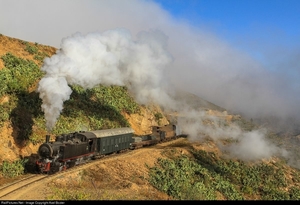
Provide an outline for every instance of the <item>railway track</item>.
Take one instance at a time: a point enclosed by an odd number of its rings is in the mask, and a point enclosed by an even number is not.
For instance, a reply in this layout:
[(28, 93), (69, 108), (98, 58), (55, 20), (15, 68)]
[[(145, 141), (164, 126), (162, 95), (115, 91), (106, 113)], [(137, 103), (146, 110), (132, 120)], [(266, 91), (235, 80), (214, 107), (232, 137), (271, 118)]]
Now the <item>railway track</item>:
[[(75, 166), (64, 171), (58, 172), (54, 174), (50, 175), (38, 174), (32, 174), (27, 177), (24, 178), (5, 185), (1, 187), (0, 188), (0, 200), (15, 200), (19, 198), (20, 196), (24, 194), (22, 190), (28, 189), (33, 190), (34, 188), (39, 186), (38, 183), (42, 181), (46, 183), (55, 178), (60, 177), (61, 177), (70, 173), (75, 172), (81, 169), (84, 169), (96, 163), (102, 162), (100, 161), (120, 156), (121, 154), (110, 154), (112, 155), (105, 156), (102, 158), (96, 160), (92, 160), (79, 165)], [(123, 154), (129, 153), (133, 150), (128, 150), (128, 151)], [(26, 198), (23, 199), (26, 200)]]
[[(38, 189), (40, 185), (41, 187), (41, 184), (45, 184), (56, 178), (61, 177), (68, 174), (87, 168), (92, 165), (97, 163), (102, 162), (113, 159), (118, 157), (123, 156), (129, 155), (140, 149), (135, 149), (137, 150), (129, 150), (125, 151), (121, 154), (115, 154), (107, 155), (99, 159), (89, 161), (79, 165), (75, 166), (64, 171), (58, 172), (54, 174), (50, 175), (34, 174), (32, 174), (25, 178), (16, 181), (5, 185), (1, 187), (0, 188), (0, 201), (3, 200), (26, 200), (26, 198), (21, 196), (25, 196), (27, 192), (39, 190)], [(162, 146), (173, 142), (168, 142), (166, 142), (158, 144), (157, 146)], [(177, 140), (173, 140), (174, 143)], [(147, 147), (144, 148), (147, 149)]]
[(4, 199), (10, 194), (16, 192), (21, 189), (26, 187), (38, 181), (42, 180), (48, 176), (42, 175), (31, 175), (27, 177), (20, 180), (14, 182), (1, 187), (0, 188), (0, 200), (3, 199)]

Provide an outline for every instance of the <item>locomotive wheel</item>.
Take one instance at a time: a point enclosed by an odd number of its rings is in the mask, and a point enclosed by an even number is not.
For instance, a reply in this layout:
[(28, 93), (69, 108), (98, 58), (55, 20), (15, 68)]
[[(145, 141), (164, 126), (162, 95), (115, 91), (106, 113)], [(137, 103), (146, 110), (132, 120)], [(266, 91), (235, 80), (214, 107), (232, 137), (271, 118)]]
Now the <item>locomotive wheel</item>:
[(55, 173), (59, 171), (60, 165), (60, 163), (58, 162), (53, 162), (55, 163), (51, 163), (51, 167), (49, 172), (47, 173), (50, 175)]
[(72, 161), (68, 163), (68, 167), (70, 167), (70, 168), (75, 166), (75, 161)]

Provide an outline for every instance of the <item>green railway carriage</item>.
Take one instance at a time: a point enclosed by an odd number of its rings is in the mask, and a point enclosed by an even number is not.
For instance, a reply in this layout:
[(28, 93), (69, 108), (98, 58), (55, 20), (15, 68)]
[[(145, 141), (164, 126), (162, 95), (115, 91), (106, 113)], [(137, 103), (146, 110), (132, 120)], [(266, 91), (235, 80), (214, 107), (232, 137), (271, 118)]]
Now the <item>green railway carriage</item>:
[(177, 137), (176, 132), (176, 125), (166, 125), (164, 126), (156, 126), (152, 127), (152, 134), (143, 136), (134, 136), (134, 130), (129, 127), (90, 131), (82, 131), (65, 134), (60, 135), (56, 137), (55, 141), (49, 141), (51, 135), (46, 135), (46, 139), (45, 143), (41, 144), (38, 151), (39, 158), (36, 162), (36, 169), (41, 173), (47, 173), (49, 174), (68, 169), (69, 168), (86, 162), (91, 159), (99, 158), (112, 153), (116, 153), (130, 149), (135, 149), (156, 144), (168, 140), (174, 139)]
[(132, 138), (134, 131), (132, 128), (124, 127), (123, 128), (119, 128), (102, 130), (90, 131), (91, 132), (96, 136), (96, 149), (100, 155), (108, 154), (131, 148), (130, 147), (132, 142)]

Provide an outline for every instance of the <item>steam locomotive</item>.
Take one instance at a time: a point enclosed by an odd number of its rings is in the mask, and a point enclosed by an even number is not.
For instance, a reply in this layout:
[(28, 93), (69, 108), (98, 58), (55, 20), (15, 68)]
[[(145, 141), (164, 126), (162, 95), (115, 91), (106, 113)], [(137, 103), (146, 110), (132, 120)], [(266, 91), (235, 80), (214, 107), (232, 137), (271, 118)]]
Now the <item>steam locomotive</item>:
[(50, 136), (46, 134), (46, 139), (45, 143), (41, 144), (38, 150), (38, 154), (39, 158), (36, 162), (36, 170), (40, 173), (52, 174), (86, 162), (98, 158), (114, 153), (118, 153), (126, 150), (139, 148), (152, 145), (179, 137), (176, 133), (176, 125), (167, 125), (163, 126), (152, 126), (152, 134), (143, 136), (134, 136), (134, 132), (132, 128), (127, 127), (92, 131), (82, 131), (56, 136), (55, 141), (50, 142)]

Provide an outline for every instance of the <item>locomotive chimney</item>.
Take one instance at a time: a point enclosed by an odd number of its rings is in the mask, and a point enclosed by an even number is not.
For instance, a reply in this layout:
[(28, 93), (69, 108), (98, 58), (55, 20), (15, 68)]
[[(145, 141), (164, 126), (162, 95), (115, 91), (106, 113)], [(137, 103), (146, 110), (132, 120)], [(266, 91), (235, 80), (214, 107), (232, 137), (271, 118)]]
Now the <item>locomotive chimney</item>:
[(50, 135), (46, 135), (46, 143), (49, 143)]

